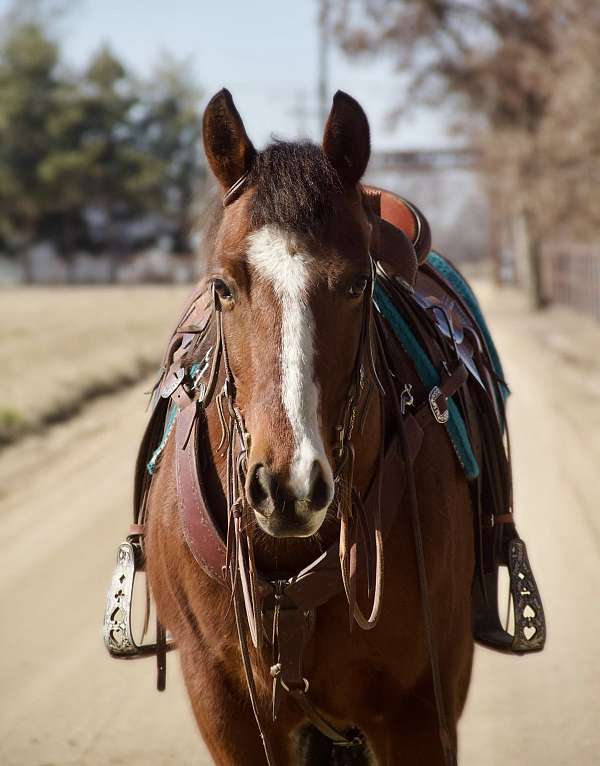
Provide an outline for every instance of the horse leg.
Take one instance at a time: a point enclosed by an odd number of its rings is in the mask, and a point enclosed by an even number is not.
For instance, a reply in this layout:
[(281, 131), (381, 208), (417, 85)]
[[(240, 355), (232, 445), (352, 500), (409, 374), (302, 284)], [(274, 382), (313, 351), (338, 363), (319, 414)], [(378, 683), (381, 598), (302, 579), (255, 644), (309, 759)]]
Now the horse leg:
[(309, 724), (300, 730), (297, 743), (296, 758), (293, 762), (295, 766), (369, 766), (372, 762), (368, 756), (366, 746), (347, 748), (336, 746), (313, 726)]
[[(388, 714), (380, 729), (368, 732), (368, 740), (376, 759), (376, 763), (381, 766), (445, 766), (446, 762), (441, 742), (437, 713), (434, 705), (431, 700), (431, 688), (425, 694), (412, 696), (389, 715)], [(453, 747), (456, 748), (456, 720), (448, 718), (448, 731)]]
[[(238, 685), (225, 669), (196, 644), (190, 648), (180, 645), (181, 666), (192, 707), (200, 732), (216, 766), (266, 766), (266, 757), (246, 688)], [(290, 763), (288, 738), (274, 733), (265, 710), (263, 714), (263, 722), (277, 765)]]
[(300, 729), (297, 736), (296, 751), (296, 758), (299, 765), (304, 766), (331, 766), (332, 760), (332, 742), (318, 731), (314, 726), (308, 724)]

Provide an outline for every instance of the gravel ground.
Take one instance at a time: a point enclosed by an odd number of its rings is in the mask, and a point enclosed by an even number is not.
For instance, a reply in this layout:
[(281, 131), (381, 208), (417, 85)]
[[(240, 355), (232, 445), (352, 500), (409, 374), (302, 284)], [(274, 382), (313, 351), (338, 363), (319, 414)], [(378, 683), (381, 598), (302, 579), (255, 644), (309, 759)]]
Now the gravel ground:
[[(118, 397), (97, 399), (72, 420), (52, 427), (44, 435), (30, 436), (0, 453), (1, 628), (0, 762), (6, 766), (189, 765), (210, 765), (193, 723), (175, 660), (169, 662), (169, 680), (165, 694), (155, 693), (152, 661), (120, 663), (107, 659), (100, 641), (100, 618), (117, 544), (129, 520), (133, 455), (145, 421), (143, 385), (139, 384)], [(499, 347), (513, 391), (510, 408), (519, 528), (526, 540), (546, 606), (550, 634), (546, 651), (535, 657), (511, 658), (478, 649), (467, 711), (461, 723), (461, 766), (504, 766), (521, 763), (531, 766), (591, 766), (600, 762), (600, 720), (598, 698), (600, 675), (598, 594), (600, 587), (600, 519), (598, 515), (600, 442), (600, 327), (562, 310), (531, 316), (516, 293), (495, 291), (483, 283), (477, 286)], [(118, 345), (127, 333), (112, 326), (103, 345)], [(159, 348), (168, 322), (166, 318), (154, 340)]]

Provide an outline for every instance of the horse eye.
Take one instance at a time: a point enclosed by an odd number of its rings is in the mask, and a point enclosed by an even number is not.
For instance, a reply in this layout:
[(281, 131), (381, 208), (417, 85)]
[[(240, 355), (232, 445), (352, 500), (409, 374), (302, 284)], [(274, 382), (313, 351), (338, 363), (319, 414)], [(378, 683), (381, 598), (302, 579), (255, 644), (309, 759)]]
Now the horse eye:
[(224, 280), (219, 278), (212, 279), (212, 284), (214, 289), (222, 300), (229, 301), (233, 301), (233, 293), (230, 287)]
[(359, 296), (363, 294), (369, 282), (369, 278), (365, 276), (361, 276), (354, 279), (350, 284), (347, 291), (349, 295), (354, 297)]

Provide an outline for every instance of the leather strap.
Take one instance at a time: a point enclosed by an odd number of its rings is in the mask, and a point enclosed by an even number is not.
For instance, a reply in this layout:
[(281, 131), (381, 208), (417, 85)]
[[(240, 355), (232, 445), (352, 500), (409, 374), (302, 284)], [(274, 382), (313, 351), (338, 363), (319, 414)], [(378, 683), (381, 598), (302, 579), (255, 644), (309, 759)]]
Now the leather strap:
[[(304, 676), (303, 659), (304, 648), (310, 635), (311, 617), (315, 610), (343, 590), (338, 551), (338, 547), (335, 543), (321, 556), (294, 577), (286, 581), (270, 582), (273, 592), (263, 604), (263, 611), (273, 620), (277, 661), (271, 669), (274, 680), (273, 709), (276, 716), (283, 691), (292, 697), (319, 731), (339, 746), (350, 747), (359, 744), (362, 740), (355, 731), (343, 732), (331, 724), (316, 708), (310, 699), (308, 679)], [(394, 440), (386, 451), (380, 471), (381, 483), (375, 481), (366, 493), (365, 514), (373, 517), (375, 506), (382, 505), (382, 534), (384, 538), (388, 535), (395, 521), (403, 488), (404, 465), (400, 453), (398, 441)]]
[[(468, 373), (464, 365), (460, 362), (449, 376), (444, 379), (440, 386), (436, 387), (439, 393), (435, 398), (435, 405), (442, 415), (448, 411), (448, 401), (459, 389), (467, 380)], [(408, 420), (414, 419), (421, 429), (436, 421), (435, 413), (433, 408), (434, 404), (432, 400), (432, 392), (430, 391), (427, 401), (418, 408), (415, 413), (407, 416)]]
[(512, 512), (508, 513), (496, 515), (492, 517), (494, 525), (503, 524), (514, 524), (514, 516)]
[[(439, 666), (439, 660), (429, 597), (429, 592), (416, 487), (413, 470), (407, 470), (407, 492), (412, 524), (415, 547), (419, 585), (425, 630), (429, 653), (440, 740), (444, 756), (445, 766), (457, 766), (456, 754), (449, 733)], [(397, 422), (403, 459), (406, 466), (410, 465), (411, 453), (405, 419), (403, 415), (402, 409), (389, 368), (385, 367), (388, 380), (388, 385), (387, 389), (391, 395), (394, 413)]]
[(332, 741), (333, 744), (339, 747), (353, 747), (361, 745), (365, 739), (353, 729), (346, 734), (331, 725), (318, 711), (310, 700), (306, 691), (300, 688), (291, 688), (289, 693), (296, 703), (319, 732)]
[[(412, 462), (420, 450), (424, 436), (424, 430), (430, 425), (437, 422), (429, 398), (431, 391), (426, 401), (413, 413), (406, 414), (404, 417), (409, 448), (409, 452)], [(460, 388), (466, 382), (468, 375), (467, 371), (463, 364), (459, 363), (451, 375), (447, 377), (439, 387), (440, 394), (436, 402), (439, 409), (447, 411), (448, 401)]]
[(197, 467), (196, 446), (198, 442), (199, 429), (204, 421), (204, 411), (201, 403), (196, 402), (190, 404), (178, 412), (175, 430), (176, 444), (176, 455), (175, 459), (178, 503), (181, 526), (188, 546), (195, 560), (208, 575), (222, 582), (226, 579), (223, 570), (226, 557), (226, 549), (220, 534), (209, 512), (203, 483)]
[(156, 651), (157, 673), (157, 691), (164, 691), (166, 687), (166, 665), (167, 645), (166, 630), (158, 618), (156, 620)]

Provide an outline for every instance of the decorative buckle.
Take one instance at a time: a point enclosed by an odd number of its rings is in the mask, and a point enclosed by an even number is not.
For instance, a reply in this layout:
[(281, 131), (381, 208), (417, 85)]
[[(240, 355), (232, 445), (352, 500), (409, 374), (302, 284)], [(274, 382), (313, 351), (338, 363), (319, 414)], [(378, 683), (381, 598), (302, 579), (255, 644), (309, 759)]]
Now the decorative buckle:
[(201, 362), (192, 365), (189, 371), (189, 375), (192, 383), (191, 388), (197, 392), (201, 392), (202, 388), (206, 388), (206, 386), (202, 380), (210, 365), (210, 361), (212, 350), (212, 345), (207, 351)]
[(443, 396), (443, 393), (438, 386), (434, 386), (429, 393), (428, 397), (430, 408), (435, 419), (438, 423), (443, 424), (447, 423), (449, 418), (449, 411), (447, 406), (442, 412), (437, 402), (438, 399)]
[(414, 402), (414, 397), (412, 391), (412, 384), (406, 382), (400, 396), (400, 400), (401, 414), (404, 415), (407, 407), (413, 406)]

